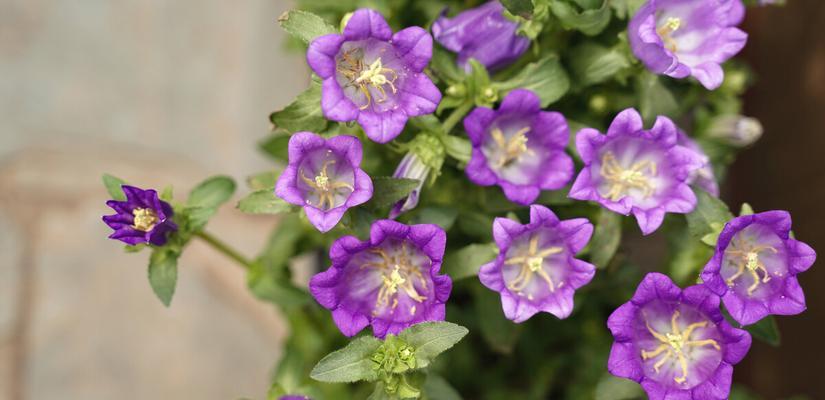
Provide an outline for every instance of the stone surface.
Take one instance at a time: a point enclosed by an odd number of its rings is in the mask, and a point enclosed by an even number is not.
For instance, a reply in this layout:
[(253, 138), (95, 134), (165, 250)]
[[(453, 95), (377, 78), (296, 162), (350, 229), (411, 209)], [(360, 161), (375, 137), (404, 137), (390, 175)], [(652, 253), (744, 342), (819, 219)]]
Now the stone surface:
[[(213, 173), (228, 173), (242, 183), (244, 176), (269, 167), (268, 161), (255, 151), (255, 143), (269, 132), (268, 112), (285, 105), (304, 88), (309, 78), (302, 55), (283, 51), (284, 34), (276, 24), (277, 16), (292, 5), (285, 1), (126, 1), (11, 0), (0, 2), (0, 293), (0, 399), (205, 399), (263, 398), (286, 331), (273, 308), (254, 299), (245, 288), (244, 271), (204, 245), (194, 242), (180, 261), (179, 285), (171, 308), (162, 307), (146, 281), (146, 254), (124, 254), (120, 245), (105, 238), (110, 231), (99, 219), (107, 211), (100, 175), (106, 171), (143, 187), (172, 185), (181, 196), (197, 182)], [(209, 227), (248, 255), (260, 248), (277, 219), (245, 217), (227, 204)], [(241, 183), (235, 202), (246, 190)]]

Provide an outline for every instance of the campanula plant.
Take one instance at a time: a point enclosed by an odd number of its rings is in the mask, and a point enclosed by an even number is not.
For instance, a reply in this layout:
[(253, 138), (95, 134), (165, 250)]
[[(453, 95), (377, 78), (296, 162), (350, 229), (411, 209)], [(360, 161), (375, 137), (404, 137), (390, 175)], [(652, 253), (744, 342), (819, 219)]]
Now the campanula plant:
[[(741, 96), (751, 79), (743, 62), (729, 62), (748, 42), (741, 24), (748, 11), (742, 0), (564, 0), (439, 1), (377, 0), (329, 1), (300, 0), (277, 20), (306, 58), (306, 89), (288, 106), (269, 115), (274, 128), (259, 147), (272, 161), (270, 169), (248, 176), (249, 191), (237, 200), (237, 208), (244, 213), (278, 215), (272, 234), (257, 257), (247, 257), (206, 228), (211, 216), (236, 193), (235, 180), (221, 175), (204, 180), (183, 198), (174, 198), (172, 189), (138, 189), (145, 184), (103, 175), (114, 214), (102, 218), (128, 252), (149, 251), (149, 286), (166, 306), (171, 304), (177, 281), (178, 260), (192, 240), (202, 240), (245, 269), (250, 292), (277, 307), (290, 332), (263, 399), (687, 399), (720, 400), (744, 395), (734, 373), (756, 340), (779, 345), (776, 320), (805, 312), (804, 273), (815, 263), (816, 252), (791, 232), (791, 215), (785, 211), (754, 212), (746, 203), (736, 217), (724, 202), (726, 169), (739, 152), (766, 134), (758, 120), (741, 115)], [(632, 255), (641, 246), (652, 250), (642, 257)]]

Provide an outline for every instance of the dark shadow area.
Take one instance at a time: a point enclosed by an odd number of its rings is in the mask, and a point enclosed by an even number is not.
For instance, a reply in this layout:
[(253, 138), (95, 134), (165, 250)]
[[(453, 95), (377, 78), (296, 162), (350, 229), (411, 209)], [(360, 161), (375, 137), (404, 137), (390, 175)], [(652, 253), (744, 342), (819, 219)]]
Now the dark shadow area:
[(825, 347), (822, 343), (825, 326), (825, 268), (822, 264), (825, 246), (825, 229), (818, 227), (825, 219), (825, 134), (825, 7), (823, 0), (789, 0), (786, 7), (750, 8), (744, 29), (751, 35), (743, 55), (755, 70), (757, 81), (745, 97), (745, 113), (761, 120), (765, 129), (765, 135), (754, 147), (743, 152), (731, 169), (724, 197), (735, 210), (745, 200), (756, 210), (785, 209), (792, 213), (795, 236), (820, 251), (820, 260), (810, 270), (799, 277), (806, 294), (808, 310), (799, 316), (777, 318), (783, 337), (782, 346), (775, 349), (756, 340), (749, 355), (737, 369), (734, 381), (747, 384), (764, 399), (779, 399), (802, 393), (812, 399), (825, 399), (825, 381), (822, 377), (822, 361), (825, 357)]

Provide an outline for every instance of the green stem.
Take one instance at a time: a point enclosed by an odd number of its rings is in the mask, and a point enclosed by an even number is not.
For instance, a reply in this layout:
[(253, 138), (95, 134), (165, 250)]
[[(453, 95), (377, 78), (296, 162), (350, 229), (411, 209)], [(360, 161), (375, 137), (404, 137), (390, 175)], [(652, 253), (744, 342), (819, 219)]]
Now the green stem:
[(201, 239), (218, 251), (247, 269), (251, 269), (253, 265), (253, 262), (225, 243), (216, 237), (202, 230), (194, 233), (195, 236)]
[(443, 126), (445, 134), (449, 134), (456, 124), (461, 121), (466, 114), (471, 110), (474, 104), (471, 100), (469, 100), (461, 105), (453, 111), (451, 115), (444, 121)]

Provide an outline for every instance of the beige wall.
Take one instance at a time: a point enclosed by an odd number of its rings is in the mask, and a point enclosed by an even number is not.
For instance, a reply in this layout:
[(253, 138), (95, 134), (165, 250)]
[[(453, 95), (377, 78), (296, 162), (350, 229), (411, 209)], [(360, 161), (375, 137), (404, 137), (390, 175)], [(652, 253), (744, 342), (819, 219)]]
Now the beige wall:
[[(222, 1), (98, 0), (1, 0), (0, 5), (0, 399), (232, 399), (244, 396), (263, 398), (285, 332), (273, 309), (249, 297), (240, 269), (198, 243), (182, 258), (178, 290), (170, 310), (159, 305), (146, 282), (146, 254), (125, 255), (117, 242), (107, 240), (108, 229), (100, 220), (106, 195), (99, 182), (101, 172), (110, 172), (141, 186), (162, 186), (171, 182), (181, 195), (202, 177), (222, 171), (240, 179), (269, 165), (255, 149), (255, 143), (267, 134), (269, 112), (288, 103), (306, 85), (309, 76), (301, 54), (286, 53), (276, 18), (291, 5), (281, 0)], [(213, 223), (213, 230), (226, 233), (226, 240), (250, 254), (261, 245), (275, 220), (242, 216), (228, 205)]]

